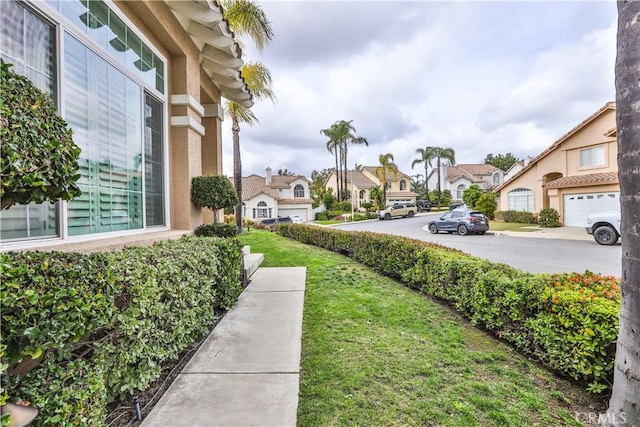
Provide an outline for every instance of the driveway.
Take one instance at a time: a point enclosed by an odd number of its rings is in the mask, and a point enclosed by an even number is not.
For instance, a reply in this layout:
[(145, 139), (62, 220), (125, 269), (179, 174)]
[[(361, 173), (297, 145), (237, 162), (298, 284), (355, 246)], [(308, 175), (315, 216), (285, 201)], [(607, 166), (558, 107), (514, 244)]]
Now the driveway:
[(398, 235), (435, 243), (461, 250), (472, 255), (484, 258), (494, 262), (500, 262), (533, 273), (583, 272), (587, 270), (601, 274), (621, 277), (621, 245), (607, 246), (599, 245), (583, 231), (584, 236), (576, 229), (562, 232), (546, 230), (527, 233), (523, 232), (498, 232), (480, 236), (473, 235), (461, 236), (454, 234), (440, 234), (434, 235), (426, 231), (426, 225), (433, 218), (441, 214), (421, 214), (413, 218), (399, 219), (388, 221), (366, 221), (333, 226), (345, 230), (370, 231)]

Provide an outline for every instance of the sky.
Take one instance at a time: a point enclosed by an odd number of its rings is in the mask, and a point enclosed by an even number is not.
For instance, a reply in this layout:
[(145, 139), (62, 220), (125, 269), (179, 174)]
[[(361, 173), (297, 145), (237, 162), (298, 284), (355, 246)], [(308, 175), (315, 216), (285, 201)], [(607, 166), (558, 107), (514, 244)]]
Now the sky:
[[(369, 145), (349, 146), (348, 165), (378, 166), (378, 155), (391, 152), (400, 171), (412, 175), (425, 172), (422, 165), (411, 168), (416, 149), (434, 146), (454, 149), (457, 163), (483, 163), (486, 155), (512, 153), (519, 158), (534, 157), (610, 100), (615, 101), (614, 74), (617, 11), (615, 1), (492, 1), (301, 1), (259, 0), (274, 29), (274, 40), (260, 53), (245, 39), (244, 61), (261, 61), (271, 70), (276, 102), (260, 101), (251, 108), (260, 121), (253, 125), (241, 124), (240, 140), (243, 176), (254, 173), (264, 176), (267, 166), (277, 173), (279, 168), (310, 177), (312, 171), (334, 167), (334, 157), (326, 148), (327, 138), (319, 132), (339, 120), (351, 120), (357, 135), (368, 139)], [(233, 175), (231, 121), (223, 121), (223, 173)]]

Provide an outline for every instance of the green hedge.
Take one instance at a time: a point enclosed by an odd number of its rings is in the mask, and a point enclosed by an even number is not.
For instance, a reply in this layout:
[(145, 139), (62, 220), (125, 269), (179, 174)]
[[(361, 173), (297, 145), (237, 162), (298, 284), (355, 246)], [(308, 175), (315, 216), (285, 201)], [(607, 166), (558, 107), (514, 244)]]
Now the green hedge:
[(495, 220), (501, 222), (519, 223), (530, 224), (535, 224), (537, 220), (535, 214), (530, 212), (520, 211), (495, 211)]
[(619, 280), (614, 277), (606, 277), (587, 272), (583, 274), (530, 274), (503, 264), (494, 263), (467, 255), (459, 251), (421, 241), (394, 236), (365, 232), (350, 232), (313, 226), (283, 225), (277, 230), (283, 236), (347, 255), (384, 274), (398, 279), (407, 285), (453, 305), (476, 325), (488, 330), (510, 343), (521, 352), (530, 356), (556, 371), (589, 385), (589, 391), (598, 392), (606, 389), (612, 378), (620, 303)]
[(235, 239), (185, 237), (147, 247), (129, 248), (116, 252), (88, 255), (51, 252), (0, 253), (1, 276), (2, 330), (0, 349), (5, 348), (8, 370), (3, 375), (3, 386), (12, 399), (25, 398), (40, 410), (40, 414), (33, 425), (100, 425), (104, 423), (106, 404), (145, 388), (160, 376), (162, 363), (176, 358), (200, 336), (209, 331), (217, 316), (230, 307), (241, 292), (241, 244)]
[(238, 233), (238, 229), (235, 224), (219, 223), (215, 223), (213, 224), (203, 224), (197, 227), (194, 231), (195, 236), (202, 237), (219, 237), (224, 238), (235, 237)]

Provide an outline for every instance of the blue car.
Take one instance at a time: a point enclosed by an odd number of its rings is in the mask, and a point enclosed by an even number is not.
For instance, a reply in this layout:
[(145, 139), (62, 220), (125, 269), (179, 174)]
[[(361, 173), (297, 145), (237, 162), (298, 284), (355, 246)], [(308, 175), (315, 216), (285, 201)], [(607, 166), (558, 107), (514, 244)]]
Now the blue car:
[(489, 229), (489, 220), (485, 215), (478, 211), (458, 209), (455, 209), (446, 213), (436, 220), (429, 222), (428, 229), (433, 235), (443, 231), (450, 233), (456, 232), (461, 235), (474, 234), (484, 235)]

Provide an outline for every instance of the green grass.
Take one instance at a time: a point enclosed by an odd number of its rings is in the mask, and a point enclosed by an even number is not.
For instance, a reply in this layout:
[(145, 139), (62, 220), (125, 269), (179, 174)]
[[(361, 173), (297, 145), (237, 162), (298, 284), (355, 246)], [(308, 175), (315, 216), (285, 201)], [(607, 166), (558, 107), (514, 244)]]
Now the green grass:
[(493, 231), (509, 231), (528, 232), (532, 232), (539, 230), (536, 228), (530, 228), (538, 226), (535, 224), (530, 224), (514, 223), (504, 222), (490, 221), (490, 229)]
[(592, 399), (586, 392), (520, 356), (509, 347), (473, 327), (450, 309), (385, 277), (381, 276), (343, 256), (285, 239), (273, 233), (256, 231), (238, 236), (242, 242), (251, 246), (251, 251), (265, 254), (264, 266), (307, 266), (307, 275), (303, 327), (301, 373), (298, 418), (298, 426), (581, 426), (572, 415), (573, 411), (586, 412), (602, 411), (603, 403)]

